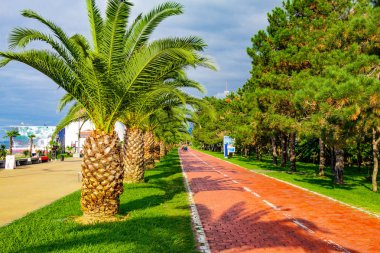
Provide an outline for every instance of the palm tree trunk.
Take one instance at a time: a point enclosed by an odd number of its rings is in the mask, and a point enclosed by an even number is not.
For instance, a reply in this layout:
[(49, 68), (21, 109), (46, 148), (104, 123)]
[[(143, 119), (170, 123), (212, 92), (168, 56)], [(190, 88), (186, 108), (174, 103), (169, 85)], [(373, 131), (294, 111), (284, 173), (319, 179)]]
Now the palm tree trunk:
[(144, 150), (143, 133), (141, 129), (135, 128), (127, 128), (125, 133), (123, 155), (123, 163), (125, 171), (124, 178), (124, 182), (129, 183), (138, 183), (144, 181)]
[(295, 172), (296, 170), (296, 154), (295, 147), (296, 137), (296, 133), (291, 133), (289, 138), (290, 150), (290, 171)]
[(144, 135), (144, 161), (145, 169), (150, 169), (154, 168), (155, 163), (154, 160), (154, 136), (153, 132), (149, 131), (147, 131)]
[(281, 133), (281, 167), (286, 167), (287, 159), (287, 146), (286, 135), (283, 133)]
[(335, 150), (335, 158), (336, 160), (334, 174), (334, 183), (337, 184), (343, 184), (344, 182), (343, 176), (344, 174), (344, 152), (341, 147), (337, 147), (336, 145)]
[(154, 158), (155, 162), (159, 162), (160, 160), (160, 143), (155, 140), (154, 149)]
[(276, 141), (276, 137), (274, 136), (272, 136), (271, 139), (272, 150), (273, 162), (272, 161), (273, 165), (277, 166), (278, 165), (277, 156), (278, 158), (277, 152)]
[(30, 143), (29, 154), (30, 158), (32, 156), (32, 152), (33, 140), (34, 139), (30, 138)]
[(160, 146), (160, 159), (162, 159), (166, 154), (165, 145), (163, 141), (160, 141), (159, 146), (160, 144), (159, 148)]
[(377, 183), (377, 178), (379, 162), (378, 163), (379, 150), (378, 145), (380, 141), (380, 138), (376, 139), (376, 130), (374, 127), (372, 131), (373, 136), (372, 140), (373, 152), (373, 165), (374, 163), (372, 178), (372, 190), (375, 192), (377, 192), (378, 188)]
[(322, 138), (319, 138), (320, 155), (319, 164), (319, 176), (324, 176), (324, 171), (326, 159), (325, 154), (325, 146), (323, 141)]
[(13, 153), (13, 137), (10, 137), (10, 145), (9, 150), (11, 156)]
[(100, 220), (118, 214), (120, 204), (119, 197), (123, 191), (123, 169), (120, 158), (120, 152), (119, 139), (116, 133), (109, 134), (102, 132), (98, 132), (94, 131), (86, 140), (83, 146), (84, 150), (84, 156), (82, 164), (82, 176), (83, 174), (81, 197), (81, 204), (84, 215)]

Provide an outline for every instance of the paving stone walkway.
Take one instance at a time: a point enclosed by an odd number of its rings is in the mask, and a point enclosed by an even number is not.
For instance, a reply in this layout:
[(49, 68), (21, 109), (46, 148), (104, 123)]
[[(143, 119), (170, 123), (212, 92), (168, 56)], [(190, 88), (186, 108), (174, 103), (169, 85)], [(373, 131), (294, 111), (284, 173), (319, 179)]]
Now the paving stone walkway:
[(14, 170), (10, 170), (0, 169), (0, 227), (26, 215), (26, 214), (42, 207), (80, 188), (81, 183), (78, 177), (78, 173), (81, 169), (81, 159), (66, 159), (64, 162), (58, 161), (18, 167)]
[(247, 170), (240, 167), (197, 151), (191, 150), (186, 152), (180, 151), (183, 168), (186, 174), (206, 237), (211, 252), (371, 252), (380, 252), (380, 219), (339, 203), (287, 184)]

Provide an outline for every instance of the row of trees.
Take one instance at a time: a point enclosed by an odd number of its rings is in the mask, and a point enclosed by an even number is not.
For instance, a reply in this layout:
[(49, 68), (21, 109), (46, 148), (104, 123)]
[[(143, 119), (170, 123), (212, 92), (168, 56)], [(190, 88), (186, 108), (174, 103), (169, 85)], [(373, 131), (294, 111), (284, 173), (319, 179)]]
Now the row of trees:
[[(282, 8), (275, 8), (268, 16), (269, 25), (265, 31), (259, 31), (252, 39), (252, 46), (247, 51), (252, 60), (251, 78), (247, 82), (237, 93), (229, 96), (225, 101), (212, 98), (205, 98), (215, 105), (223, 123), (209, 123), (204, 119), (208, 116), (201, 111), (197, 112), (206, 124), (194, 130), (195, 139), (201, 143), (213, 147), (220, 145), (223, 135), (230, 135), (236, 138), (241, 148), (254, 147), (259, 156), (263, 149), (273, 154), (273, 163), (277, 165), (277, 157), (281, 155), (281, 165), (285, 166), (289, 156), (291, 172), (296, 170), (296, 157), (312, 160), (313, 152), (319, 151), (320, 173), (323, 177), (327, 153), (332, 161), (335, 184), (344, 184), (343, 175), (346, 157), (356, 160), (360, 167), (363, 161), (372, 160), (373, 168), (372, 182), (373, 191), (377, 191), (378, 147), (380, 140), (380, 67), (379, 63), (380, 45), (380, 10), (378, 1), (361, 0), (357, 1), (346, 0), (342, 1), (313, 0), (309, 1), (297, 0), (284, 1)], [(365, 153), (371, 149), (371, 154)]]
[[(201, 54), (206, 45), (201, 38), (191, 36), (184, 38), (168, 38), (150, 41), (151, 34), (160, 23), (168, 17), (181, 14), (184, 8), (179, 4), (170, 2), (161, 4), (146, 14), (140, 14), (132, 23), (128, 22), (132, 4), (130, 1), (108, 0), (104, 18), (94, 0), (86, 0), (91, 33), (91, 41), (79, 34), (69, 37), (60, 27), (30, 10), (21, 11), (23, 16), (39, 21), (50, 30), (53, 36), (33, 29), (15, 28), (10, 36), (10, 48), (23, 47), (33, 41), (41, 41), (47, 43), (53, 50), (32, 49), (19, 52), (0, 52), (3, 58), (1, 65), (5, 65), (11, 61), (18, 61), (34, 68), (47, 76), (67, 92), (60, 103), (60, 107), (71, 105), (68, 114), (59, 124), (57, 128), (61, 128), (73, 121), (80, 119), (84, 121), (89, 120), (94, 124), (96, 130), (85, 140), (82, 167), (83, 180), (82, 185), (81, 204), (84, 215), (93, 220), (101, 220), (111, 218), (119, 212), (119, 198), (123, 191), (123, 182), (141, 182), (144, 178), (144, 170), (153, 166), (154, 137), (159, 138), (161, 154), (165, 151), (164, 142), (171, 143), (177, 142), (185, 130), (185, 123), (190, 114), (188, 107), (192, 106), (196, 108), (202, 106), (203, 102), (185, 93), (182, 88), (187, 87), (203, 90), (201, 85), (187, 78), (185, 72), (188, 67), (203, 67), (215, 69), (210, 60)], [(124, 123), (127, 127), (122, 147), (114, 128), (117, 121)]]

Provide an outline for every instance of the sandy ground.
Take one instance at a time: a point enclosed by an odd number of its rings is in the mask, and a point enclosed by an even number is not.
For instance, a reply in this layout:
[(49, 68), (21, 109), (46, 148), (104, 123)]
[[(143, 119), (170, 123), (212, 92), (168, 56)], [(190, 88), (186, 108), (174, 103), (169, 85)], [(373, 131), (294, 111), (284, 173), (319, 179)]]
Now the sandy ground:
[(0, 226), (3, 226), (11, 222), (24, 216), (28, 213), (44, 206), (76, 190), (80, 189), (80, 183), (78, 175), (80, 168), (81, 159), (77, 159), (71, 158), (62, 162), (58, 161), (18, 167), (14, 170), (10, 170), (0, 169)]

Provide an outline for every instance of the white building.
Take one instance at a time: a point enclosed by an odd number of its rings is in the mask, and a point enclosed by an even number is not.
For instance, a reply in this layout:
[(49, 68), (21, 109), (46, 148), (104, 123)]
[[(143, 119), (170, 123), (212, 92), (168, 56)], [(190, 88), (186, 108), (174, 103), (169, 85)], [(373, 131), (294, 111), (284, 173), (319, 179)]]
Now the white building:
[[(80, 153), (85, 140), (91, 133), (95, 128), (91, 121), (82, 122), (84, 121), (80, 121), (78, 122), (74, 122), (69, 125), (63, 130), (58, 134), (59, 141), (61, 145), (65, 147), (70, 146), (75, 148), (75, 153)], [(121, 122), (117, 122), (115, 126), (115, 130), (118, 135), (120, 140), (123, 140), (124, 137), (125, 127)]]

